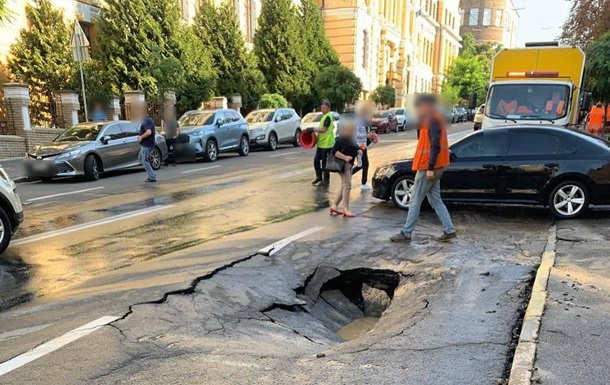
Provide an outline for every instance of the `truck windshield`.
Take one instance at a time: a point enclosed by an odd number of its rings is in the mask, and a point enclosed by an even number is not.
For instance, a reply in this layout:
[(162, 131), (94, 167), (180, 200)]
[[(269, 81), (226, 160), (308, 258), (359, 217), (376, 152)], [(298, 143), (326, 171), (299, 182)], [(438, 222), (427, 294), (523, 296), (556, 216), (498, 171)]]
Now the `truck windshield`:
[(485, 111), (485, 115), (493, 119), (526, 120), (546, 120), (553, 121), (565, 117), (568, 113), (570, 89), (567, 85), (537, 84), (497, 84), (490, 87)]

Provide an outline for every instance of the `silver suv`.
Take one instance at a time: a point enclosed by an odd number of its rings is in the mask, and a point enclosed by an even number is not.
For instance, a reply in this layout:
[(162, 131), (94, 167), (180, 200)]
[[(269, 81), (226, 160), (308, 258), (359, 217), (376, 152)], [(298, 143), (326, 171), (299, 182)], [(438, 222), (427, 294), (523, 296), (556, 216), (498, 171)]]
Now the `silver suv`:
[(1, 224), (0, 233), (0, 253), (3, 253), (9, 245), (12, 236), (24, 219), (22, 204), (16, 190), (16, 185), (0, 165), (0, 220)]
[(279, 144), (291, 144), (296, 147), (300, 146), (299, 139), (301, 120), (294, 109), (286, 108), (281, 108), (277, 109), (266, 109), (256, 110), (247, 115), (246, 120), (248, 122), (250, 134), (250, 141), (252, 146), (260, 146), (272, 151), (276, 150)]

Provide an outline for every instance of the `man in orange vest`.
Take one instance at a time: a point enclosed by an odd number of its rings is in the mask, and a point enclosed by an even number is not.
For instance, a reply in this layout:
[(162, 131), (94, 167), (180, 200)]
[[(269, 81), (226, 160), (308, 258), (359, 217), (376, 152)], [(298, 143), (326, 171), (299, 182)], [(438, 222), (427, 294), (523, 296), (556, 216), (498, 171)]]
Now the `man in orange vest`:
[(589, 133), (595, 135), (599, 135), (603, 128), (605, 111), (601, 103), (597, 103), (597, 105), (592, 108), (589, 114), (589, 120), (586, 128)]
[(423, 200), (427, 197), (430, 204), (443, 224), (444, 234), (438, 238), (438, 241), (447, 241), (456, 237), (456, 232), (449, 213), (441, 198), (440, 180), (446, 166), (450, 165), (450, 157), (445, 119), (436, 109), (436, 96), (429, 94), (420, 94), (416, 100), (416, 108), (419, 121), (419, 128), (418, 143), (411, 170), (416, 171), (414, 184), (410, 192), (411, 196), (409, 203), (409, 209), (406, 222), (401, 232), (391, 238), (391, 242), (410, 242), (412, 238), (412, 233), (415, 227)]

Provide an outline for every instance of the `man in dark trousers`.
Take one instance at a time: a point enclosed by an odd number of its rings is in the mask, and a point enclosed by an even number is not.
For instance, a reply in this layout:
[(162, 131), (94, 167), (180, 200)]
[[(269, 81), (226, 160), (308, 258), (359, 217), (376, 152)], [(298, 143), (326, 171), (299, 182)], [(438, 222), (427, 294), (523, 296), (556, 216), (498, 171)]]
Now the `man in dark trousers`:
[(331, 109), (331, 105), (328, 100), (324, 100), (322, 104), (321, 109), (323, 115), (320, 121), (319, 127), (315, 129), (310, 128), (309, 130), (317, 133), (317, 147), (314, 159), (314, 168), (316, 172), (316, 178), (312, 183), (313, 186), (321, 182), (324, 186), (329, 184), (330, 174), (326, 169), (327, 158), (335, 142), (334, 125), (334, 121)]
[(411, 191), (411, 195), (406, 223), (400, 233), (391, 237), (391, 242), (410, 242), (419, 215), (422, 202), (427, 197), (430, 204), (443, 224), (444, 232), (437, 241), (446, 241), (456, 238), (456, 232), (449, 213), (441, 198), (440, 180), (444, 170), (450, 163), (450, 157), (445, 119), (436, 109), (436, 96), (429, 94), (420, 94), (416, 100), (416, 107), (419, 123), (418, 144), (413, 162), (412, 170), (416, 172), (414, 184)]
[(157, 182), (157, 176), (150, 162), (150, 156), (155, 144), (155, 124), (153, 119), (146, 114), (146, 105), (143, 103), (136, 107), (133, 122), (140, 124), (140, 134), (138, 137), (138, 141), (140, 145), (139, 159), (148, 174), (148, 178), (146, 182), (154, 183)]

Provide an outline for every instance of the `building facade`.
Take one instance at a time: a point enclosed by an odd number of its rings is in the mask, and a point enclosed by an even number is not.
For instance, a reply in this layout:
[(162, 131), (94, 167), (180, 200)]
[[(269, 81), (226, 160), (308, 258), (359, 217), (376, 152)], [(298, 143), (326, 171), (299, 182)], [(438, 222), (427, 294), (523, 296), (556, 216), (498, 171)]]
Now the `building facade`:
[(497, 44), (507, 48), (514, 48), (517, 44), (517, 36), (519, 20), (519, 15), (517, 10), (514, 5), (512, 0), (460, 0), (460, 7), (461, 22), (460, 33), (462, 35), (468, 33), (472, 34), (478, 42)]

